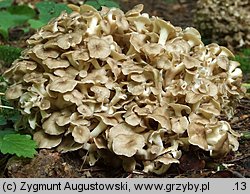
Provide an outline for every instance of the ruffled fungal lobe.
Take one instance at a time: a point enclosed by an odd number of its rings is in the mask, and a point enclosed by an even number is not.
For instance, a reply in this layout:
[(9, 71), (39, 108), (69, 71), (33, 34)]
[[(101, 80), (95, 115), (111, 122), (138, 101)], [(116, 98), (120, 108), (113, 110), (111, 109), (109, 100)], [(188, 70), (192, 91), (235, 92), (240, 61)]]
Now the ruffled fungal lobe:
[(227, 49), (216, 44), (203, 45), (199, 32), (193, 28), (187, 28), (183, 30), (157, 17), (150, 17), (145, 13), (141, 14), (143, 6), (139, 5), (126, 13), (116, 8), (103, 8), (100, 12), (87, 5), (78, 6), (69, 6), (74, 10), (71, 14), (63, 13), (43, 27), (27, 41), (29, 45), (20, 58), (14, 62), (11, 68), (5, 72), (5, 76), (13, 85), (7, 90), (6, 97), (16, 103), (35, 131), (34, 138), (42, 149), (56, 147), (60, 151), (65, 152), (80, 149), (88, 150), (87, 160), (91, 166), (100, 158), (107, 160), (108, 156), (118, 157), (125, 170), (134, 171), (137, 162), (144, 164), (144, 172), (164, 173), (172, 163), (178, 163), (181, 156), (181, 146), (191, 144), (210, 152), (212, 156), (220, 156), (238, 148), (237, 133), (233, 131), (228, 123), (217, 118), (223, 111), (230, 118), (234, 112), (230, 105), (238, 101), (243, 96), (243, 90), (240, 86), (242, 73), (238, 67), (238, 63), (230, 60), (231, 52)]

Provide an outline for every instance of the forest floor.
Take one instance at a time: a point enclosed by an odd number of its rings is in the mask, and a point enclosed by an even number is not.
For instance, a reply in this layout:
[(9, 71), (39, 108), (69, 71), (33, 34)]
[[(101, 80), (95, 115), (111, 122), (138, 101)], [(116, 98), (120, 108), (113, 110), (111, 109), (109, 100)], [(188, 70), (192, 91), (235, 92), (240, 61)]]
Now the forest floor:
[[(96, 166), (92, 167), (85, 165), (82, 158), (85, 154), (80, 151), (77, 151), (64, 154), (59, 153), (54, 150), (40, 150), (36, 157), (32, 159), (28, 159), (6, 156), (4, 164), (6, 166), (2, 176), (7, 177), (93, 177), (159, 177), (152, 174), (146, 174), (139, 170), (132, 173), (128, 173), (119, 168), (117, 169), (105, 166), (101, 161)], [(250, 142), (249, 138), (239, 138), (240, 146), (238, 151), (230, 153), (225, 157), (221, 159), (212, 159), (209, 154), (196, 148), (190, 147), (189, 152), (184, 152), (179, 165), (172, 165), (168, 172), (160, 177), (217, 177), (225, 178), (230, 177), (250, 177)], [(152, 15), (156, 15), (170, 21), (176, 26), (180, 26), (184, 28), (188, 26), (193, 26), (193, 10), (196, 2), (192, 0), (180, 0), (170, 4), (162, 0), (119, 0), (121, 7), (124, 11), (131, 9), (135, 4), (144, 3), (144, 11)], [(249, 132), (250, 128), (250, 97), (246, 96), (238, 105), (234, 118), (229, 121), (233, 129), (241, 133)], [(14, 30), (10, 34), (12, 37), (12, 41), (4, 42), (1, 43), (25, 48), (26, 44), (25, 41), (29, 35), (18, 37), (18, 30)]]

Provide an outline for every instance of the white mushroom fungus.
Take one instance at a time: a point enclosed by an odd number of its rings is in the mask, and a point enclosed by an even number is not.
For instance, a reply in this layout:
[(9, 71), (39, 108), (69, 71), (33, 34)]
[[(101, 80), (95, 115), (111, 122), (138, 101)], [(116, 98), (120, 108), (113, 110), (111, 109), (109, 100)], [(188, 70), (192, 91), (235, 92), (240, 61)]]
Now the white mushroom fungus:
[(12, 85), (11, 87), (9, 87), (5, 94), (6, 98), (10, 100), (16, 99), (18, 98), (23, 94), (22, 89), (22, 85), (20, 84), (16, 85)]
[(145, 144), (145, 140), (144, 140), (143, 136), (142, 136), (138, 134), (130, 134), (132, 135), (126, 134), (122, 134), (118, 135), (113, 139), (112, 148), (115, 154), (116, 153), (118, 155), (123, 155), (129, 157), (131, 157), (136, 154), (137, 151), (142, 149)]
[(45, 133), (46, 133), (50, 135), (59, 135), (65, 132), (65, 128), (60, 126), (56, 124), (56, 120), (60, 114), (59, 112), (55, 112), (46, 120), (45, 120), (42, 126), (43, 130), (44, 128)]
[(62, 77), (57, 79), (51, 83), (49, 89), (52, 91), (63, 93), (65, 93), (73, 90), (77, 84), (77, 81), (73, 80), (70, 80), (72, 79), (66, 77)]
[(78, 143), (85, 143), (89, 140), (90, 136), (90, 132), (87, 126), (75, 126), (72, 132), (72, 136), (73, 136), (75, 141)]
[(95, 58), (104, 58), (108, 57), (111, 53), (111, 51), (109, 43), (107, 41), (100, 38), (91, 38), (88, 42), (88, 48), (90, 56), (90, 57)]
[(182, 146), (193, 145), (210, 152), (211, 156), (223, 156), (231, 150), (236, 151), (238, 148), (237, 133), (232, 130), (226, 121), (220, 121), (218, 116), (224, 111), (228, 117), (232, 116), (233, 108), (230, 103), (236, 102), (243, 96), (244, 92), (240, 85), (242, 73), (238, 67), (238, 63), (230, 60), (231, 52), (225, 48), (213, 43), (206, 46), (202, 43), (200, 33), (193, 28), (180, 29), (157, 17), (151, 17), (147, 14), (141, 14), (143, 6), (139, 5), (124, 14), (119, 8), (104, 8), (99, 12), (92, 7), (84, 4), (80, 7), (70, 5), (73, 10), (72, 14), (63, 13), (41, 29), (27, 41), (29, 46), (22, 55), (4, 75), (12, 83), (5, 96), (16, 104), (34, 131), (34, 138), (42, 149), (56, 147), (59, 151), (64, 152), (80, 149), (87, 150), (86, 161), (93, 166), (101, 157), (105, 161), (116, 160), (115, 165), (122, 165), (126, 171), (134, 171), (139, 163), (144, 166), (144, 172), (165, 173), (172, 163), (178, 163), (181, 155)]

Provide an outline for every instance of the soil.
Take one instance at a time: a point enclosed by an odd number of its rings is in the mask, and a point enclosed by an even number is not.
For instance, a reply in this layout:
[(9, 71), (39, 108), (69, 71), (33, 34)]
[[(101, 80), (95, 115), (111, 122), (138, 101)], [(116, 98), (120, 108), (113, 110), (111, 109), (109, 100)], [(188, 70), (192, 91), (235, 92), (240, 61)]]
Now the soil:
[[(54, 177), (128, 177), (186, 177), (219, 177), (223, 178), (236, 177), (250, 177), (250, 146), (249, 134), (248, 135), (239, 139), (240, 145), (239, 150), (236, 152), (229, 153), (226, 157), (217, 159), (210, 158), (208, 153), (191, 146), (190, 149), (184, 152), (179, 165), (172, 165), (166, 174), (159, 176), (152, 174), (146, 174), (139, 170), (132, 173), (128, 173), (119, 168), (115, 168), (104, 165), (101, 160), (97, 165), (90, 167), (85, 164), (83, 159), (85, 154), (82, 150), (63, 154), (53, 150), (40, 150), (35, 158), (31, 159), (26, 159), (0, 155), (2, 163), (0, 163), (0, 177), (14, 177), (18, 178), (29, 177), (39, 177), (43, 178)], [(193, 26), (193, 13), (192, 11), (195, 7), (195, 0), (177, 0), (172, 3), (167, 3), (167, 0), (119, 0), (121, 6), (124, 11), (131, 9), (135, 5), (140, 3), (144, 4), (144, 12), (161, 17), (166, 20), (169, 20), (173, 24), (184, 28), (188, 26)], [(241, 133), (249, 133), (250, 124), (250, 96), (245, 96), (247, 97), (241, 100), (237, 107), (235, 117), (229, 121), (233, 129)], [(18, 39), (18, 29), (13, 32), (13, 40), (6, 43), (16, 46), (17, 45), (25, 47), (25, 40), (30, 34), (22, 35)], [(28, 0), (23, 0), (20, 2), (32, 2)]]

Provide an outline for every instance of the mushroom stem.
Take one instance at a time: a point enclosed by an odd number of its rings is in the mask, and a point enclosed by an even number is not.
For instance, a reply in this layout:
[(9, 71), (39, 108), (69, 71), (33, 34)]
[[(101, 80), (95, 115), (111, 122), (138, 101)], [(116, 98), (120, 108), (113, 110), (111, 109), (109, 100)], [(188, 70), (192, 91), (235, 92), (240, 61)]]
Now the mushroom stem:
[(174, 79), (173, 78), (185, 68), (184, 64), (182, 63), (178, 64), (177, 66), (173, 67), (168, 71), (165, 73), (165, 81), (164, 79), (165, 85), (169, 85), (167, 84), (172, 82), (170, 81)]
[(0, 91), (0, 96), (4, 96), (6, 94), (1, 92)]
[(101, 133), (107, 128), (107, 126), (103, 121), (99, 121), (101, 122), (91, 131), (90, 136), (92, 137), (96, 137)]
[(122, 99), (126, 99), (127, 96), (124, 94), (122, 94), (120, 89), (116, 88), (116, 90), (115, 88), (116, 92), (110, 103), (110, 106), (113, 106), (117, 103)]
[(140, 149), (139, 151), (138, 149), (136, 155), (144, 159), (145, 160), (150, 160), (151, 156), (152, 158), (150, 151), (144, 149)]
[(9, 106), (0, 105), (0, 108), (10, 109), (14, 110), (14, 108)]
[(94, 152), (90, 152), (89, 155), (89, 164), (90, 166), (94, 166), (96, 162), (98, 159), (97, 157), (96, 159)]
[(193, 40), (189, 40), (187, 41), (191, 48), (193, 48), (196, 44), (197, 43)]
[(166, 28), (162, 28), (160, 31), (160, 36), (158, 42), (158, 44), (165, 45), (167, 39), (169, 34)]
[(91, 143), (93, 144), (87, 143), (86, 142), (83, 146), (83, 148), (89, 152), (93, 152), (96, 151), (97, 148), (95, 144)]
[(157, 145), (161, 147), (162, 149), (164, 147), (163, 144), (162, 140), (160, 135), (159, 135), (155, 136), (155, 138), (151, 141), (153, 142)]
[(94, 34), (96, 30), (98, 22), (98, 18), (97, 17), (93, 17), (95, 18), (92, 18), (90, 22), (89, 27), (86, 32), (90, 35)]
[(101, 69), (101, 67), (97, 60), (95, 59), (93, 59), (91, 63), (92, 63), (92, 64), (95, 68), (96, 69)]
[(169, 163), (168, 165), (162, 164), (162, 165), (159, 169), (155, 169), (151, 172), (155, 172), (154, 173), (159, 175), (164, 173), (169, 169), (170, 165)]
[(46, 92), (43, 82), (42, 84), (33, 84), (32, 88), (31, 86), (31, 91), (35, 92), (39, 94), (39, 96), (46, 97), (48, 96), (47, 90)]

